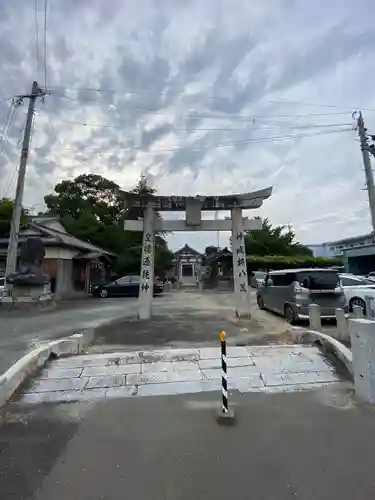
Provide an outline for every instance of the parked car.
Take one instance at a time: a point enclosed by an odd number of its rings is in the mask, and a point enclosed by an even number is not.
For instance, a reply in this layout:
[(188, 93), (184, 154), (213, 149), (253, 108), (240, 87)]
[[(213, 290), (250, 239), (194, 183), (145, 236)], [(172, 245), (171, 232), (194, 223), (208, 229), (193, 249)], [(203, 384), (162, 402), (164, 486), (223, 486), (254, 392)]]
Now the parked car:
[[(135, 297), (139, 295), (140, 278), (139, 275), (131, 275), (122, 277), (113, 281), (100, 284), (94, 287), (93, 291), (93, 295), (99, 297), (104, 298), (112, 296), (112, 297), (127, 296)], [(163, 283), (159, 280), (155, 278), (153, 288), (153, 295), (159, 294), (163, 292), (164, 287)]]
[(267, 273), (262, 271), (256, 271), (252, 273), (250, 277), (250, 286), (253, 288), (258, 288), (260, 284), (263, 284), (264, 282), (265, 277)]
[(364, 315), (366, 314), (366, 297), (370, 297), (375, 299), (375, 283), (371, 280), (364, 277), (346, 273), (344, 273), (339, 275), (342, 286), (348, 302), (350, 313), (353, 309), (353, 306), (356, 305), (361, 307)]
[(264, 283), (257, 290), (257, 302), (260, 309), (268, 309), (284, 316), (290, 324), (294, 324), (301, 320), (308, 320), (309, 316), (309, 304), (316, 304), (321, 307), (321, 318), (335, 318), (335, 308), (341, 308), (348, 313), (348, 304), (337, 271), (330, 269), (307, 268), (305, 269), (292, 269), (272, 271), (266, 275)]

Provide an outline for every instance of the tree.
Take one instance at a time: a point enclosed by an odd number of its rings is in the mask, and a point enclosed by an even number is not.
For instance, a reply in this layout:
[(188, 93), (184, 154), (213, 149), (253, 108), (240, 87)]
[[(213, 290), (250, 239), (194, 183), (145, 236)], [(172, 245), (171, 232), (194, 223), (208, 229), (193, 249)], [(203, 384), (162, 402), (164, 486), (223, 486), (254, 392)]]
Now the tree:
[[(0, 201), (0, 237), (8, 237), (10, 232), (11, 221), (14, 205), (13, 199), (6, 198), (2, 198)], [(23, 227), (29, 221), (28, 212), (26, 209), (22, 209), (20, 227)]]
[(48, 213), (59, 215), (61, 217), (69, 217), (76, 220), (81, 218), (83, 212), (89, 212), (94, 216), (98, 223), (103, 223), (109, 225), (119, 222), (125, 214), (124, 193), (117, 184), (99, 175), (93, 174), (83, 174), (72, 180), (65, 180), (56, 185), (54, 190), (56, 194), (52, 194), (45, 196), (45, 202), (48, 209)]
[(210, 245), (205, 248), (205, 255), (208, 257), (210, 257), (218, 254), (219, 252), (218, 246)]
[[(137, 219), (143, 216), (143, 209), (131, 207), (131, 199), (139, 195), (150, 197), (154, 196), (155, 190), (148, 185), (146, 177), (142, 176), (134, 189), (127, 193), (120, 188), (116, 183), (96, 174), (83, 174), (72, 180), (65, 180), (56, 185), (54, 193), (46, 196), (47, 213), (59, 216), (63, 224), (70, 233), (77, 237), (91, 242), (118, 255), (115, 264), (115, 269), (118, 274), (139, 273), (142, 247), (142, 233), (124, 231), (123, 224), (126, 219)], [(157, 235), (155, 241), (155, 267), (160, 275), (171, 267), (172, 256), (162, 235)]]
[(312, 256), (312, 251), (307, 247), (301, 244), (295, 240), (295, 234), (291, 228), (291, 227), (282, 226), (272, 227), (268, 219), (262, 220), (262, 228), (257, 231), (249, 231), (245, 233), (245, 246), (247, 255), (263, 256), (267, 255), (290, 256)]

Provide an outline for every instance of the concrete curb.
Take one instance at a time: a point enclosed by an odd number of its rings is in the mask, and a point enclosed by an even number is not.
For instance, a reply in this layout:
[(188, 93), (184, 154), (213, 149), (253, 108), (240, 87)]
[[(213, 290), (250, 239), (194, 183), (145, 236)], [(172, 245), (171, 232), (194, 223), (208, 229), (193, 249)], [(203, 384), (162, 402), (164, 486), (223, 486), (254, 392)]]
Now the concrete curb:
[(49, 359), (52, 354), (58, 357), (66, 355), (79, 354), (93, 341), (95, 330), (90, 328), (62, 339), (46, 343), (32, 350), (12, 365), (5, 373), (0, 376), (0, 410), (11, 397), (21, 384), (31, 375), (44, 365)]
[(324, 351), (334, 354), (346, 367), (352, 377), (353, 377), (353, 362), (352, 351), (336, 339), (324, 333), (312, 330), (306, 330), (298, 328), (294, 328), (292, 331), (293, 340), (299, 343), (316, 343), (318, 340)]

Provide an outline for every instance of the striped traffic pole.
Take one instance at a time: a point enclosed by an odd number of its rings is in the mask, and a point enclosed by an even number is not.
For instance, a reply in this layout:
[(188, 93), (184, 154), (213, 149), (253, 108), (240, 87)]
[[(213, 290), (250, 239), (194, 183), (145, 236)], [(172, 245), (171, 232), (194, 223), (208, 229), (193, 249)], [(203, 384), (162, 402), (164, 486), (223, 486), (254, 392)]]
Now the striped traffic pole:
[(226, 348), (225, 331), (220, 332), (221, 350), (221, 358), (222, 380), (222, 413), (228, 413), (228, 400), (227, 377), (227, 367)]
[(217, 422), (221, 425), (231, 425), (235, 422), (234, 417), (234, 413), (233, 408), (229, 409), (228, 404), (228, 397), (227, 374), (227, 364), (226, 345), (225, 332), (221, 330), (220, 335), (221, 349), (221, 363), (222, 381), (221, 385), (222, 399), (222, 403), (221, 408), (217, 410), (216, 418)]

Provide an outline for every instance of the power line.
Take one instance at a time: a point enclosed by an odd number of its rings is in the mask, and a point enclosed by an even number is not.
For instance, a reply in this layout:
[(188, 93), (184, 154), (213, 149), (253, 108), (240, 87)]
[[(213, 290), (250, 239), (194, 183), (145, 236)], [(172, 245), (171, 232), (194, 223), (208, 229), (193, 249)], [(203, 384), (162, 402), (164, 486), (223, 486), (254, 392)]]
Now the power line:
[(240, 144), (252, 143), (275, 142), (281, 140), (287, 140), (300, 139), (310, 137), (314, 137), (322, 135), (326, 135), (352, 131), (352, 129), (339, 129), (341, 130), (327, 131), (323, 131), (312, 134), (305, 134), (284, 136), (268, 137), (270, 138), (249, 139), (225, 142), (212, 145), (197, 147), (179, 147), (167, 149), (156, 149), (152, 151), (143, 151), (141, 147), (137, 146), (123, 148), (111, 149), (101, 152), (86, 152), (81, 148), (72, 148), (54, 149), (54, 151), (64, 152), (75, 151), (90, 155), (100, 155), (118, 151), (136, 150), (151, 154), (156, 154), (160, 152), (169, 152), (191, 150), (199, 150), (212, 149)]
[[(278, 126), (274, 125), (273, 127), (264, 126), (260, 128), (252, 128), (252, 130), (276, 130), (279, 128), (302, 129), (307, 128), (323, 128), (327, 127), (329, 128), (339, 126), (351, 126), (351, 123), (335, 123), (333, 124), (322, 124), (288, 125), (281, 124)], [(73, 121), (56, 118), (59, 122), (76, 125), (89, 127), (108, 128), (116, 128), (124, 129), (124, 125), (111, 125), (96, 123), (90, 123), (77, 121)], [(180, 127), (172, 127), (171, 130), (182, 131), (247, 131), (243, 128), (210, 128)]]
[[(0, 157), (2, 156), (4, 151), (5, 145), (8, 141), (9, 134), (12, 130), (16, 117), (17, 112), (19, 108), (12, 103), (12, 105), (10, 108), (11, 112), (7, 114), (9, 118), (7, 125), (5, 133), (5, 136), (3, 136), (3, 140), (0, 153)], [(7, 196), (8, 189), (9, 185), (5, 191), (5, 195), (3, 196)]]
[[(18, 170), (17, 165), (14, 169), (12, 176), (5, 191), (5, 195), (3, 196), (7, 197), (13, 185)], [(19, 136), (17, 142), (17, 148), (19, 148), (22, 135), (25, 129), (26, 125), (27, 118), (25, 116), (25, 121), (23, 125), (20, 129), (19, 132)]]
[[(85, 91), (103, 93), (121, 94), (150, 95), (161, 96), (161, 97), (169, 95), (167, 92), (157, 93), (159, 92), (150, 92), (139, 90), (128, 90), (130, 89), (122, 90), (109, 89), (90, 87), (71, 87), (59, 86), (55, 86), (51, 88), (60, 89), (71, 91)], [(214, 95), (199, 95), (198, 97), (202, 98), (207, 99), (229, 100), (231, 98), (227, 97)], [(180, 97), (192, 98), (196, 98), (198, 96), (194, 95), (184, 94), (181, 93), (177, 95)]]
[[(322, 116), (343, 115), (347, 115), (348, 112), (315, 113), (279, 115), (256, 115), (252, 116), (240, 115), (228, 115), (222, 116), (215, 114), (210, 115), (208, 114), (196, 114), (195, 110), (191, 110), (191, 113), (169, 112), (159, 111), (159, 109), (153, 109), (134, 107), (128, 111), (139, 111), (145, 114), (150, 114), (168, 116), (186, 117), (190, 119), (206, 119), (227, 120), (231, 120), (231, 119), (247, 121), (262, 120), (272, 120), (276, 118), (292, 118), (311, 117)], [(60, 98), (66, 99), (72, 102), (77, 102), (82, 103), (82, 100), (74, 99), (64, 95), (59, 95), (54, 92), (48, 92), (53, 96)], [(96, 103), (97, 101), (93, 100), (88, 103)], [(85, 104), (88, 104), (87, 100)]]
[[(126, 89), (122, 90), (116, 89), (109, 89), (93, 87), (75, 87), (55, 86), (52, 88), (73, 91), (83, 91), (103, 93), (121, 94), (125, 94), (167, 96), (168, 92), (156, 93), (151, 91), (133, 90)], [(267, 103), (282, 104), (291, 104), (318, 107), (323, 107), (340, 109), (344, 109), (352, 111), (356, 109), (361, 109), (367, 111), (375, 112), (375, 109), (371, 108), (365, 108), (361, 106), (342, 106), (331, 104), (311, 103), (300, 101), (295, 101), (287, 100), (283, 101), (273, 100), (266, 100)], [(230, 100), (231, 98), (227, 96), (211, 95), (192, 95), (179, 93), (178, 97), (195, 98), (199, 98), (225, 100)], [(67, 96), (61, 96), (63, 97), (70, 98)]]
[(37, 74), (39, 78), (39, 31), (38, 12), (38, 0), (35, 0), (34, 6), (35, 16), (35, 25), (36, 45), (36, 56), (37, 70)]
[(345, 109), (353, 111), (353, 110), (360, 109), (366, 111), (375, 112), (375, 109), (368, 108), (364, 108), (360, 106), (351, 106), (353, 107), (347, 106), (348, 107), (343, 106), (328, 104), (324, 104), (308, 103), (300, 101), (284, 101), (268, 100), (265, 102), (280, 104), (287, 104), (302, 105), (316, 107), (325, 107), (330, 108)]
[(47, 89), (47, 8), (48, 0), (45, 0), (44, 5), (44, 66), (45, 80), (44, 78), (45, 84), (44, 86), (46, 91)]
[(0, 153), (0, 159), (2, 156), (4, 151), (5, 145), (8, 140), (9, 133), (13, 127), (16, 111), (18, 108), (14, 105), (13, 100), (9, 108), (4, 127), (2, 135), (2, 143)]
[(8, 114), (7, 112), (5, 123), (3, 129), (2, 136), (1, 138), (3, 142), (5, 134), (8, 124), (9, 116), (11, 112), (13, 106), (13, 102), (11, 102), (9, 107), (8, 110)]
[(326, 220), (338, 217), (345, 216), (355, 213), (360, 213), (368, 210), (368, 207), (364, 207), (362, 208), (347, 210), (344, 212), (333, 213), (329, 214), (319, 217), (316, 218), (303, 223), (303, 225), (312, 224), (316, 224), (321, 222), (325, 222)]

